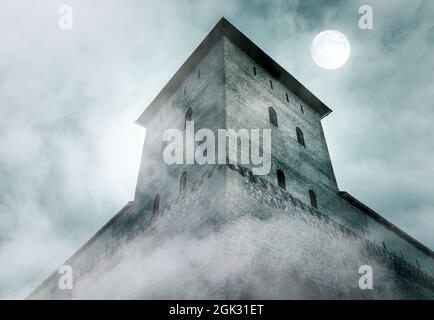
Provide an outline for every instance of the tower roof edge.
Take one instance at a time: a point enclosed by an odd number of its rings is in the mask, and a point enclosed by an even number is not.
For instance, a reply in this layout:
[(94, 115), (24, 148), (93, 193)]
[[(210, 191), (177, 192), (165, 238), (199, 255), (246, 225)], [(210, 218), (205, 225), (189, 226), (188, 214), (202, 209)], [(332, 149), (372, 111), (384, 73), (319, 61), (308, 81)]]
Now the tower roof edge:
[(154, 116), (158, 110), (176, 90), (195, 67), (202, 60), (217, 41), (224, 36), (232, 42), (248, 55), (252, 59), (279, 81), (302, 100), (316, 110), (322, 119), (333, 111), (328, 107), (302, 84), (241, 32), (226, 19), (222, 17), (210, 32), (168, 82), (156, 97), (149, 105), (136, 121), (139, 124), (144, 126), (148, 120)]

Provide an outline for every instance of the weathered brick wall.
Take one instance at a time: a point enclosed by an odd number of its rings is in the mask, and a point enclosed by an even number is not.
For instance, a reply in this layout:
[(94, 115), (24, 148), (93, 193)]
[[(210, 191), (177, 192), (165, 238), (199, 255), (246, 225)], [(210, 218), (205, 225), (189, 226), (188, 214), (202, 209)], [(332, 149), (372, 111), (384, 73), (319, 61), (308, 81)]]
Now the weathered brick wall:
[[(434, 284), (433, 279), (369, 241), (341, 225), (323, 213), (310, 207), (289, 193), (279, 189), (265, 179), (253, 178), (245, 168), (232, 166), (214, 166), (190, 184), (185, 192), (180, 194), (151, 218), (147, 219), (130, 211), (125, 212), (76, 259), (70, 262), (76, 270), (81, 270), (76, 274), (75, 289), (70, 293), (57, 289), (57, 275), (32, 298), (216, 298), (274, 298), (278, 299), (293, 298), (385, 298), (390, 299), (405, 298), (434, 299)], [(358, 287), (358, 267), (364, 264), (372, 265), (374, 272), (374, 291), (361, 291)], [(214, 185), (226, 180), (227, 192), (225, 197), (215, 196)]]

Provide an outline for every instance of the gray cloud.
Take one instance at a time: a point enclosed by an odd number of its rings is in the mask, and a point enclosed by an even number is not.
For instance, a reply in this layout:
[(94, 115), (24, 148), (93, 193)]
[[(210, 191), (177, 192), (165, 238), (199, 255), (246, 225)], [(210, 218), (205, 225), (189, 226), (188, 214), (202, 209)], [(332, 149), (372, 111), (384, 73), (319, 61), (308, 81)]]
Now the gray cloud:
[[(144, 133), (134, 121), (221, 16), (225, 16), (333, 109), (334, 113), (323, 122), (340, 188), (348, 191), (427, 245), (434, 247), (432, 228), (434, 209), (433, 191), (434, 155), (432, 121), (433, 117), (434, 91), (431, 85), (434, 79), (433, 3), (429, 1), (328, 1), (225, 1), (128, 1), (71, 1), (74, 12), (74, 29), (66, 32), (57, 29), (58, 9), (63, 1), (45, 1), (36, 5), (25, 1), (1, 2), (0, 33), (3, 42), (0, 57), (0, 297), (21, 298), (69, 256), (121, 207), (133, 197)], [(318, 69), (310, 57), (310, 43), (316, 33), (329, 28), (338, 29), (347, 35), (352, 45), (352, 56), (347, 65), (334, 73)], [(370, 2), (374, 8), (375, 31), (358, 30), (358, 6)]]

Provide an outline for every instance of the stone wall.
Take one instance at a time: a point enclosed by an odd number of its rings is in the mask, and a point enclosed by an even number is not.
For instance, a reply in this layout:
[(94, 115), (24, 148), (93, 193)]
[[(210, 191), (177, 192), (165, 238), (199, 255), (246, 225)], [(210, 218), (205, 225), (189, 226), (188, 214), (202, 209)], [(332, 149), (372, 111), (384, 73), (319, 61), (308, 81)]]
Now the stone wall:
[[(266, 180), (252, 175), (248, 169), (237, 166), (220, 166), (216, 165), (191, 182), (187, 189), (153, 215), (138, 215), (127, 208), (90, 244), (78, 255), (67, 262), (77, 271), (73, 291), (61, 291), (56, 287), (59, 275), (55, 274), (31, 298), (211, 298), (223, 299), (228, 298), (273, 298), (277, 299), (300, 298), (325, 299), (329, 298), (384, 299), (398, 299), (407, 298), (434, 299), (434, 279), (411, 263), (378, 246), (287, 192), (280, 189)], [(358, 267), (365, 264), (372, 265), (374, 273), (374, 290), (361, 291), (358, 287)], [(224, 178), (230, 188), (224, 198), (213, 197), (214, 184)]]

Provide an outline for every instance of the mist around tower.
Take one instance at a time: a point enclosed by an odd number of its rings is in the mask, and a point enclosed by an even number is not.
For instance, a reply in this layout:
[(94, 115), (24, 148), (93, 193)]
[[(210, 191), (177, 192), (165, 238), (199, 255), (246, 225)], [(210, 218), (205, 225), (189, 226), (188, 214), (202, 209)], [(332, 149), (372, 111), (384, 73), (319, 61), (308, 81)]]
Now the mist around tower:
[(271, 129), (239, 129), (238, 131), (233, 129), (217, 129), (217, 136), (212, 129), (202, 128), (195, 132), (194, 127), (194, 121), (186, 121), (185, 130), (173, 129), (166, 130), (163, 134), (163, 160), (168, 165), (179, 164), (197, 164), (201, 165), (210, 164), (218, 164), (237, 163), (244, 165), (251, 165), (253, 175), (266, 175), (270, 173), (271, 165)]

